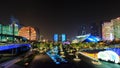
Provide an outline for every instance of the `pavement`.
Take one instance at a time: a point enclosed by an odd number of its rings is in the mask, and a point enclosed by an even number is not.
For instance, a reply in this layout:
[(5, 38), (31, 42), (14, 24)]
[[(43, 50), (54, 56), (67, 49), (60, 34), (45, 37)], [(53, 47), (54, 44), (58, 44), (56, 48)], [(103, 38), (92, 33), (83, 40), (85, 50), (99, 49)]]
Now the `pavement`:
[(56, 64), (51, 60), (53, 59), (49, 59), (51, 58), (47, 55), (45, 54), (39, 54), (41, 55), (36, 55), (35, 57), (31, 63), (28, 68), (48, 68), (46, 67), (52, 68), (56, 67)]
[(91, 66), (87, 65), (85, 65), (87, 64), (83, 61), (78, 62), (80, 63), (77, 62), (77, 64), (74, 60), (73, 62), (73, 58), (76, 56), (70, 56), (66, 54), (65, 60), (66, 58), (68, 61), (68, 63), (65, 63), (57, 64), (46, 54), (38, 54), (40, 55), (36, 55), (32, 61), (28, 66), (29, 67), (22, 67), (18, 65), (14, 64), (17, 62), (21, 60), (22, 58), (19, 57), (10, 61), (0, 64), (4, 67), (0, 67), (1, 68), (78, 68), (82, 67), (87, 68)]
[(12, 60), (10, 60), (0, 64), (0, 68), (16, 68), (16, 67), (18, 68), (21, 67), (15, 64), (16, 63), (23, 59), (21, 56), (24, 56), (22, 55), (27, 56), (29, 55), (33, 52), (29, 51), (25, 54), (23, 54), (19, 56)]
[(0, 63), (0, 68), (8, 68), (17, 62), (18, 62), (23, 58), (18, 57), (14, 59), (3, 63), (1, 65)]
[(27, 68), (92, 68), (90, 65), (85, 62), (81, 60), (82, 61), (78, 62), (73, 61), (73, 56), (67, 56), (65, 57), (69, 59), (68, 62), (69, 63), (65, 63), (57, 64), (54, 62), (53, 61), (47, 54), (39, 54), (38, 56), (37, 54), (31, 63)]
[(105, 62), (102, 61), (100, 65), (95, 64), (90, 61), (94, 61), (90, 59), (94, 59), (93, 58), (85, 56), (86, 55), (80, 54), (79, 53), (79, 58), (82, 59), (78, 62), (77, 62), (73, 60), (75, 57), (74, 55), (70, 55), (66, 54), (65, 57), (66, 55), (65, 59), (69, 62), (67, 63), (56, 64), (47, 54), (38, 54), (40, 55), (36, 55), (30, 64), (26, 67), (21, 67), (15, 64), (11, 66), (13, 67), (8, 67), (11, 68), (114, 68), (112, 67), (116, 68), (120, 68), (120, 65), (118, 64), (116, 64)]
[(21, 66), (20, 66), (16, 64), (14, 64), (11, 66), (7, 68), (26, 68)]

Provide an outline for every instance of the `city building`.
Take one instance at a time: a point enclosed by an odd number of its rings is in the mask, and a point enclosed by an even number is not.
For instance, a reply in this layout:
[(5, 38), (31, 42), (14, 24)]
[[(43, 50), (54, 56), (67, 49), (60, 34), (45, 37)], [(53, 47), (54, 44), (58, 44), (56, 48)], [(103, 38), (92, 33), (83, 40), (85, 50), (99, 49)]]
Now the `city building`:
[(5, 41), (3, 42), (10, 41), (15, 41), (16, 40), (15, 36), (18, 36), (19, 25), (20, 26), (18, 21), (15, 17), (14, 19), (14, 16), (11, 16), (9, 22), (10, 20), (10, 24), (4, 25), (6, 24), (0, 24), (0, 40), (1, 42)]
[(102, 39), (105, 40), (111, 40), (111, 42), (114, 38), (114, 36), (113, 23), (111, 22), (104, 22), (102, 25)]
[[(18, 25), (16, 24), (12, 24), (6, 25), (0, 24), (0, 41), (9, 41), (7, 40), (11, 41), (15, 40), (13, 36), (18, 36)], [(11, 36), (8, 37), (7, 35), (13, 35), (10, 37)]]
[(54, 34), (53, 39), (54, 42), (66, 42), (67, 40), (66, 34)]
[(91, 34), (95, 36), (100, 36), (100, 30), (99, 32), (100, 27), (99, 29), (99, 24), (95, 23), (91, 23), (89, 24), (85, 25), (87, 24), (81, 24), (79, 29), (78, 34), (79, 35)]
[(115, 19), (110, 20), (112, 21), (110, 22), (113, 23), (114, 33), (115, 40), (116, 39), (120, 39), (120, 17), (119, 17)]
[(61, 36), (62, 40), (60, 41), (65, 42), (67, 38), (66, 39), (66, 34), (61, 34)]
[(102, 39), (105, 40), (111, 40), (111, 41), (115, 39), (119, 39), (120, 41), (120, 17), (117, 17), (119, 18), (113, 19), (109, 22), (104, 22), (102, 25)]
[(31, 41), (36, 41), (37, 39), (37, 33), (34, 27), (28, 26), (26, 27), (22, 27), (19, 31), (18, 35), (26, 38)]
[(54, 34), (53, 40), (55, 41), (53, 42), (58, 42), (58, 34)]

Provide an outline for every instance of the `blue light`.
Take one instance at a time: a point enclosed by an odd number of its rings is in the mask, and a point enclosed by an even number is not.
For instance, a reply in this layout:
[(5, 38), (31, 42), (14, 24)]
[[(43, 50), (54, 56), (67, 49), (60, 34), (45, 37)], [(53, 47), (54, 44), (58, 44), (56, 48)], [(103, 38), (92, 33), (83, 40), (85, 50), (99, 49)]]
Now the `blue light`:
[(32, 46), (29, 44), (6, 44), (8, 45), (4, 45), (0, 46), (0, 51), (7, 50), (20, 47), (26, 46), (30, 48)]
[(90, 35), (87, 39), (86, 37), (86, 41), (89, 42), (96, 42), (100, 41), (100, 39), (94, 36)]
[[(64, 63), (68, 62), (60, 56), (58, 54), (58, 49), (57, 48), (59, 47), (55, 47), (54, 49), (53, 47), (53, 50), (48, 51), (47, 54), (56, 64), (60, 64), (62, 62), (66, 62)], [(51, 52), (54, 51), (54, 54)]]
[(66, 35), (64, 34), (62, 34), (62, 42), (65, 42), (66, 40)]
[(54, 34), (54, 41), (57, 42), (58, 42), (58, 34)]
[(105, 50), (111, 50), (115, 52), (120, 56), (120, 48), (109, 48)]
[(86, 38), (91, 42), (94, 42), (97, 41), (92, 38)]

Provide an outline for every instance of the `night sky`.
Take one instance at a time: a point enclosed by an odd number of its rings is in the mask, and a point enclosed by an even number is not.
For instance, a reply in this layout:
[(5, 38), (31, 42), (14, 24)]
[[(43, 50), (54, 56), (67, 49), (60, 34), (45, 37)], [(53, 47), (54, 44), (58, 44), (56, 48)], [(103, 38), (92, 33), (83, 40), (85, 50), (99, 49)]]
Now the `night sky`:
[(56, 33), (60, 34), (64, 33), (67, 34), (68, 38), (70, 38), (76, 35), (77, 35), (79, 28), (81, 24), (99, 23), (106, 21), (110, 21), (112, 19), (120, 16), (120, 1), (110, 0), (90, 0), (54, 0), (39, 0), (41, 1), (33, 0), (3, 0), (5, 1), (0, 1), (0, 21), (2, 24), (5, 23), (9, 23), (9, 19), (11, 15), (12, 15), (19, 20), (19, 23), (27, 26), (31, 26), (39, 28), (41, 34), (47, 39), (52, 39), (53, 34)]

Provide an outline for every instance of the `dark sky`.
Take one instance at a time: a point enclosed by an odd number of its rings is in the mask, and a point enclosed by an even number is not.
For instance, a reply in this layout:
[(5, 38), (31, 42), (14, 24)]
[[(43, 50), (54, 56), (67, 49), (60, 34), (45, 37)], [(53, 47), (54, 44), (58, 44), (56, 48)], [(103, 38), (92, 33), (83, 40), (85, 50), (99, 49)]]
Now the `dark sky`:
[(53, 34), (56, 33), (60, 34), (62, 33), (66, 33), (69, 38), (73, 37), (73, 36), (77, 35), (79, 28), (81, 24), (99, 23), (106, 21), (110, 21), (112, 19), (120, 16), (120, 1), (114, 0), (79, 0), (44, 0), (36, 1), (38, 0), (3, 0), (5, 1), (0, 1), (0, 22), (3, 23), (9, 23), (9, 17), (12, 15), (19, 20), (19, 23), (22, 24), (30, 26), (38, 27), (40, 29), (40, 33), (45, 36), (44, 37), (49, 39), (52, 38)]

